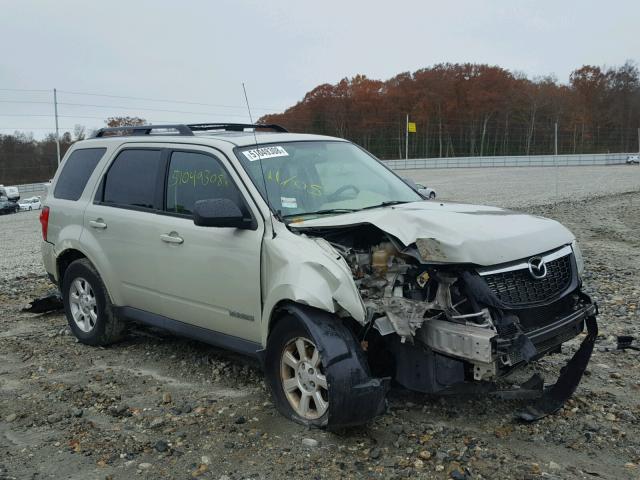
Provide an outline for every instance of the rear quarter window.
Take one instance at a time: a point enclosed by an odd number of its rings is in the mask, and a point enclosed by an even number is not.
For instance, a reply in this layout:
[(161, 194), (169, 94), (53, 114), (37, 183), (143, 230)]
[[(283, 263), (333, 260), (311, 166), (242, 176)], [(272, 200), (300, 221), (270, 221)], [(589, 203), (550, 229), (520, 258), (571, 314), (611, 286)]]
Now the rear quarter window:
[(96, 166), (106, 151), (106, 148), (89, 148), (85, 149), (78, 149), (72, 152), (65, 164), (56, 183), (54, 191), (54, 198), (77, 201), (81, 196), (88, 181)]

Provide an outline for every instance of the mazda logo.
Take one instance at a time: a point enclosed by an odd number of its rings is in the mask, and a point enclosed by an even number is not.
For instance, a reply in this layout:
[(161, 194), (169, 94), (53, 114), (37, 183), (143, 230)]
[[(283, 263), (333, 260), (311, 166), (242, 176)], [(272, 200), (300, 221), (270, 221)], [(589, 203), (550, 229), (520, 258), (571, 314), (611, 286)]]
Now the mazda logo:
[(536, 279), (540, 279), (544, 278), (547, 274), (547, 268), (545, 263), (543, 259), (539, 257), (532, 257), (528, 262), (528, 269), (532, 277)]

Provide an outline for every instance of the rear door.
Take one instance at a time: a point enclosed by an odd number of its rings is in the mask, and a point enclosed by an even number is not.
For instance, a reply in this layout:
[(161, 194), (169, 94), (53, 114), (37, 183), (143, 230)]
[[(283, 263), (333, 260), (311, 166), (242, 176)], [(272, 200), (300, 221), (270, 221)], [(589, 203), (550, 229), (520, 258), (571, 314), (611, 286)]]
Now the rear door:
[(104, 279), (116, 304), (153, 312), (157, 309), (158, 263), (162, 256), (158, 213), (162, 208), (162, 188), (166, 162), (163, 149), (155, 146), (124, 147), (115, 153), (113, 160), (104, 173), (94, 199), (85, 210), (84, 225), (81, 242), (92, 255), (91, 259)]
[[(224, 155), (213, 148), (190, 146), (169, 151), (167, 157), (167, 173), (164, 185), (162, 227), (155, 241), (160, 243), (155, 267), (156, 273), (157, 302), (163, 315), (191, 324), (256, 342), (260, 341), (260, 319), (261, 305), (260, 282), (260, 253), (264, 229), (263, 220), (244, 186)], [(238, 205), (246, 216), (254, 219), (255, 228), (251, 230), (196, 226), (193, 222), (193, 206), (196, 201), (211, 198), (228, 198)]]

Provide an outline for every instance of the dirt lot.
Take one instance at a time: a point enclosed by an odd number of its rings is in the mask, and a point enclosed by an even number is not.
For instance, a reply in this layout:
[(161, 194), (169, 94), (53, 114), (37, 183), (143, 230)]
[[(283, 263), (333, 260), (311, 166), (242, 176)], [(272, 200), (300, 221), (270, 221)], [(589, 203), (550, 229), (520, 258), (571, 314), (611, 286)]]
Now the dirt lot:
[[(404, 478), (507, 479), (640, 478), (640, 351), (608, 351), (618, 333), (640, 337), (640, 213), (640, 192), (552, 206), (527, 207), (530, 212), (556, 218), (571, 228), (581, 242), (587, 265), (587, 290), (601, 304), (600, 337), (587, 374), (574, 397), (561, 413), (530, 425), (514, 422), (513, 413), (522, 403), (483, 398), (436, 398), (394, 390), (390, 396), (388, 412), (366, 426), (337, 434), (304, 428), (284, 420), (274, 409), (259, 368), (245, 359), (193, 342), (136, 327), (126, 341), (105, 350), (82, 346), (70, 335), (63, 314), (36, 316), (19, 312), (29, 299), (50, 289), (29, 239), (22, 243), (28, 253), (19, 264), (3, 252), (2, 262), (13, 266), (0, 272), (0, 478), (67, 478), (71, 479), (186, 478), (240, 479), (253, 478)], [(534, 367), (552, 381), (581, 339), (575, 339), (561, 355), (549, 356)], [(26, 222), (37, 239), (37, 213), (0, 218), (0, 235), (13, 230), (8, 222)]]

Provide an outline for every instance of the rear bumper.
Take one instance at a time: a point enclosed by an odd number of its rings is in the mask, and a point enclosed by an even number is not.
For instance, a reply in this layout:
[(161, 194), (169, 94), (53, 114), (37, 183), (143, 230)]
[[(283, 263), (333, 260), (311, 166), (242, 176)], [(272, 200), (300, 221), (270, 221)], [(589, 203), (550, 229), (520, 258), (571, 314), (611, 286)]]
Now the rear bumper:
[(55, 246), (48, 242), (42, 240), (41, 247), (41, 251), (44, 267), (48, 275), (52, 282), (56, 284), (58, 283), (56, 263)]

